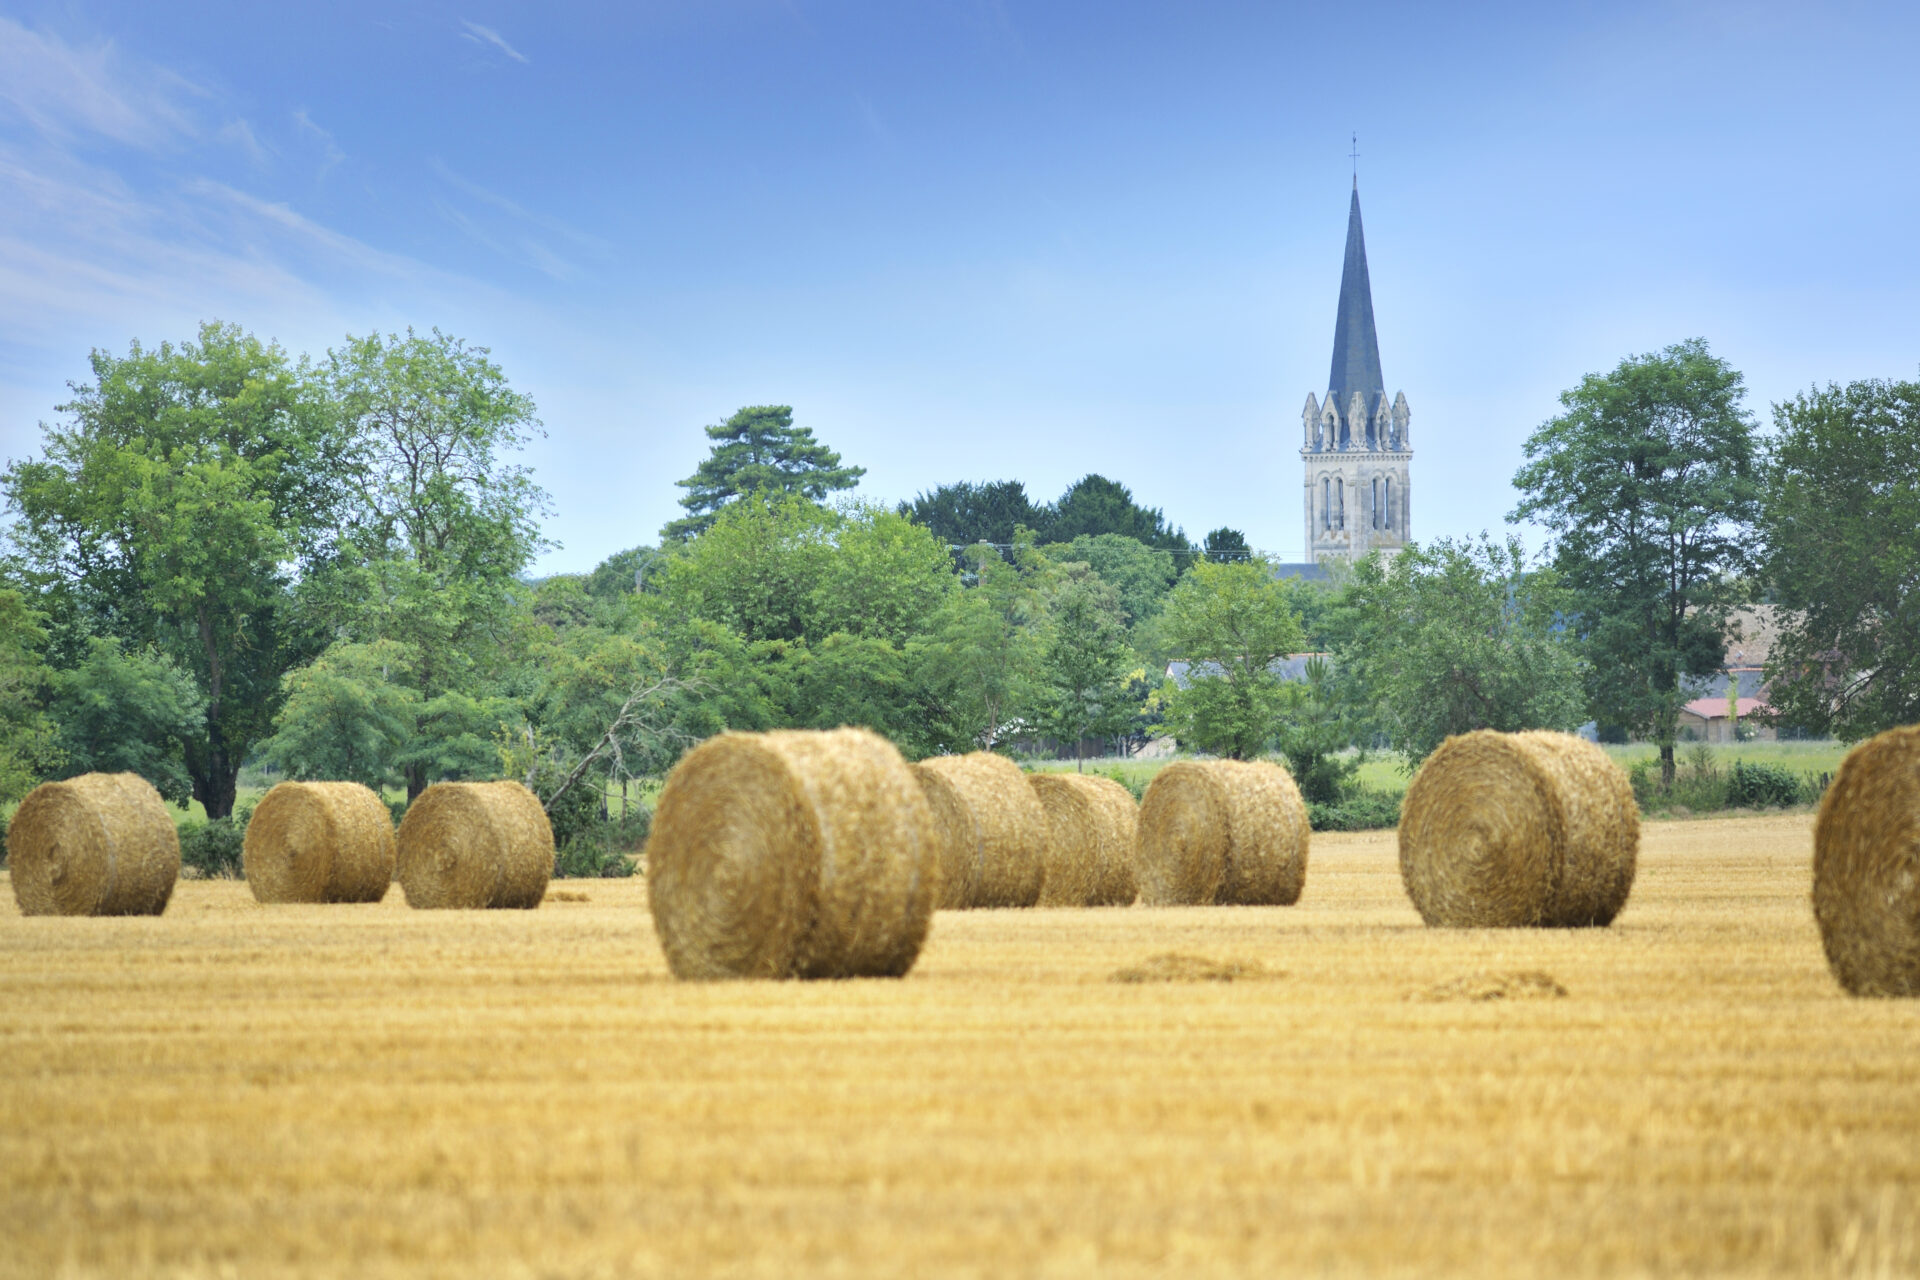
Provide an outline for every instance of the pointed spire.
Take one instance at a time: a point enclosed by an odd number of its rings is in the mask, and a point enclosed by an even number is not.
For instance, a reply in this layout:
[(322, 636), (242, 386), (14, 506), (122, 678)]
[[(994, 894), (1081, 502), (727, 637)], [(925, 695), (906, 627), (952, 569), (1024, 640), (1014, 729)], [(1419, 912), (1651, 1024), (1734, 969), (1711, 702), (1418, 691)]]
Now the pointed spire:
[(1370, 407), (1385, 391), (1378, 349), (1356, 178), (1351, 204), (1329, 385), (1329, 400), (1338, 405), (1346, 405), (1354, 393), (1362, 394)]

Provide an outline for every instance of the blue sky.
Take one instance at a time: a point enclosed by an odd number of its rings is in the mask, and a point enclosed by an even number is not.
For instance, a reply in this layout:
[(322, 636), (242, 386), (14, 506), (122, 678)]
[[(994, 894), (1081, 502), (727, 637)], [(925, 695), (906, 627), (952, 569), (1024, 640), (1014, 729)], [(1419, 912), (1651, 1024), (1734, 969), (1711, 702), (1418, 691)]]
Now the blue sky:
[(861, 493), (888, 502), (950, 480), (1018, 478), (1043, 499), (1090, 470), (1118, 478), (1194, 536), (1225, 523), (1287, 559), (1301, 555), (1299, 408), (1327, 379), (1355, 130), (1385, 378), (1413, 407), (1415, 536), (1501, 528), (1523, 440), (1582, 374), (1695, 335), (1747, 374), (1754, 411), (1816, 383), (1920, 371), (1920, 86), (1916, 11), (1897, 4), (1276, 5), (1101, 3), (814, 3), (170, 5), (0, 2), (0, 455), (27, 455), (91, 349), (190, 337), (201, 318), (222, 318), (316, 356), (348, 333), (435, 326), (487, 347), (540, 406), (548, 433), (528, 458), (556, 502), (545, 570), (577, 570), (655, 535), (708, 443), (699, 429), (745, 404), (780, 402), (868, 474)]

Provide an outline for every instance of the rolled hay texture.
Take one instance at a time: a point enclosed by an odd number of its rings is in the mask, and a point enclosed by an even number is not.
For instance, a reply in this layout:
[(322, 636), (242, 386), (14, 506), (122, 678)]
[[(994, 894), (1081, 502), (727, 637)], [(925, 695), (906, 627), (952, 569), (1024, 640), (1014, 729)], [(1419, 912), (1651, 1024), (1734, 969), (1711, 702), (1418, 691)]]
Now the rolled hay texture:
[(540, 906), (553, 871), (555, 851), (551, 827), (538, 797), (517, 781), (479, 783), (449, 782), (432, 784), (410, 804), (398, 830), (396, 874), (410, 906), (417, 909), (462, 908), (531, 909)]
[(1135, 851), (1135, 873), (1142, 901), (1150, 905), (1292, 905), (1298, 901), (1304, 884), (1310, 836), (1308, 814), (1296, 784), (1285, 770), (1271, 763), (1218, 760), (1178, 762), (1163, 769), (1150, 783), (1140, 806)]
[(1830, 968), (1844, 989), (1857, 996), (1906, 997), (1920, 995), (1920, 729), (1920, 725), (1891, 729), (1854, 748), (1841, 764), (1821, 804), (1814, 831), (1813, 907)]
[(939, 887), (939, 843), (933, 817), (914, 773), (890, 742), (864, 729), (719, 734), (688, 754), (669, 775), (656, 807), (647, 850), (647, 889), (657, 932), (672, 973), (680, 979), (899, 977), (912, 967), (925, 940)]
[(1458, 928), (1607, 926), (1626, 903), (1635, 876), (1640, 817), (1627, 776), (1597, 745), (1568, 734), (1540, 731), (1510, 733), (1482, 730), (1449, 738), (1429, 756), (1409, 786), (1398, 835), (1403, 884), (1427, 925)]
[(20, 804), (6, 835), (12, 886), (22, 914), (83, 916), (160, 915), (170, 899), (181, 865), (178, 833), (157, 791), (138, 774), (89, 774), (36, 787)]
[(1031, 907), (1040, 900), (1045, 873), (1044, 850), (1048, 837), (1047, 816), (1023, 772), (1009, 760), (987, 751), (957, 756), (933, 757), (912, 766), (929, 800), (939, 836), (942, 883), (940, 907), (953, 909)]
[(284, 781), (273, 787), (257, 806), (244, 834), (243, 863), (247, 883), (261, 903), (368, 903), (382, 900), (395, 874), (396, 844), (391, 812), (382, 797), (358, 783)]
[(1130, 904), (1137, 895), (1132, 866), (1138, 806), (1126, 788), (1107, 778), (1061, 773), (1037, 773), (1026, 776), (1045, 814), (1048, 832), (1043, 851), (1044, 872), (1038, 905), (1083, 907)]

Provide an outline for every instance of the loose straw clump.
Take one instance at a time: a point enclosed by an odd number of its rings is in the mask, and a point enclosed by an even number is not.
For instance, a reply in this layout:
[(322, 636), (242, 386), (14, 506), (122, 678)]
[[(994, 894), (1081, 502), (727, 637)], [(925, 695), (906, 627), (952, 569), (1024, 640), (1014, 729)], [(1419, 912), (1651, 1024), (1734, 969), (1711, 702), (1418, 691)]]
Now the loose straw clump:
[(1043, 851), (1047, 838), (1047, 817), (1022, 771), (1010, 761), (987, 751), (931, 758), (913, 766), (931, 806), (940, 841), (943, 885), (939, 905), (944, 908), (1033, 907), (1040, 898), (1045, 870)]
[(912, 968), (927, 933), (939, 883), (938, 845), (932, 815), (911, 769), (888, 741), (866, 730), (845, 728), (827, 732), (722, 733), (689, 753), (671, 773), (658, 801), (647, 850), (647, 885), (652, 915), (671, 971), (681, 979), (899, 977)]
[(257, 807), (246, 829), (243, 856), (246, 879), (257, 900), (263, 903), (357, 903), (381, 901), (394, 877), (396, 843), (390, 809), (374, 791), (355, 782), (285, 782), (275, 785)]
[(1183, 761), (1164, 768), (1151, 782), (1140, 807), (1134, 867), (1142, 900), (1150, 905), (1292, 905), (1298, 901), (1304, 884), (1310, 833), (1307, 811), (1296, 785), (1287, 771), (1267, 762)]
[(537, 796), (516, 781), (481, 782), (434, 783), (408, 806), (397, 835), (397, 875), (409, 905), (415, 908), (536, 908), (542, 901), (553, 870), (555, 851), (550, 823)]
[(1854, 748), (1843, 761), (1821, 804), (1814, 832), (1813, 905), (1830, 968), (1845, 990), (1857, 996), (1920, 996), (1920, 725), (1891, 729)]
[(1399, 828), (1400, 863), (1407, 892), (1427, 925), (1451, 927), (1583, 927), (1608, 925), (1625, 904), (1633, 882), (1639, 834), (1639, 814), (1626, 774), (1596, 745), (1569, 734), (1535, 731), (1508, 734), (1484, 730), (1448, 738), (1425, 762), (1409, 787)]
[(1128, 905), (1136, 896), (1132, 860), (1138, 806), (1126, 788), (1107, 778), (1065, 773), (1038, 773), (1026, 776), (1046, 816), (1048, 834), (1044, 849), (1044, 874), (1038, 906), (1083, 906)]
[(181, 866), (178, 833), (157, 791), (139, 775), (93, 773), (36, 787), (19, 805), (7, 834), (12, 887), (22, 914), (84, 916), (157, 915), (165, 911)]

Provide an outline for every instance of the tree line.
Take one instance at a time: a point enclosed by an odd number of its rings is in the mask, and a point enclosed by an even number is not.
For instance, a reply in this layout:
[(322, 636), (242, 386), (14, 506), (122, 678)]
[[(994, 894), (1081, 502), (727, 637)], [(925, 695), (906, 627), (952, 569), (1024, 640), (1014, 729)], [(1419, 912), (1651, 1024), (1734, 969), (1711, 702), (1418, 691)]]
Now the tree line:
[(588, 573), (529, 580), (549, 502), (517, 454), (543, 427), (485, 350), (444, 334), (366, 335), (310, 360), (216, 323), (188, 343), (95, 354), (37, 453), (0, 476), (11, 517), (0, 607), (0, 799), (77, 771), (131, 769), (216, 818), (231, 812), (242, 765), (419, 791), (438, 778), (515, 775), (536, 786), (563, 836), (634, 779), (658, 778), (689, 744), (722, 729), (867, 725), (916, 755), (1022, 745), (1077, 754), (1134, 748), (1156, 734), (1229, 757), (1281, 752), (1311, 797), (1329, 802), (1352, 788), (1353, 745), (1384, 747), (1415, 763), (1448, 734), (1479, 727), (1571, 729), (1585, 720), (1661, 743), (1666, 778), (1688, 682), (1720, 666), (1740, 607), (1765, 600), (1786, 620), (1768, 675), (1782, 724), (1849, 738), (1920, 718), (1920, 383), (1864, 382), (1810, 391), (1776, 407), (1768, 434), (1744, 406), (1740, 375), (1694, 340), (1584, 378), (1528, 441), (1514, 518), (1543, 524), (1552, 541), (1532, 560), (1514, 538), (1441, 539), (1336, 567), (1327, 582), (1282, 578), (1229, 527), (1195, 544), (1121, 484), (1093, 473), (1041, 504), (1013, 480), (949, 483), (891, 508), (849, 498), (861, 475), (781, 406), (750, 406), (708, 429), (711, 454), (681, 485), (684, 516)]

